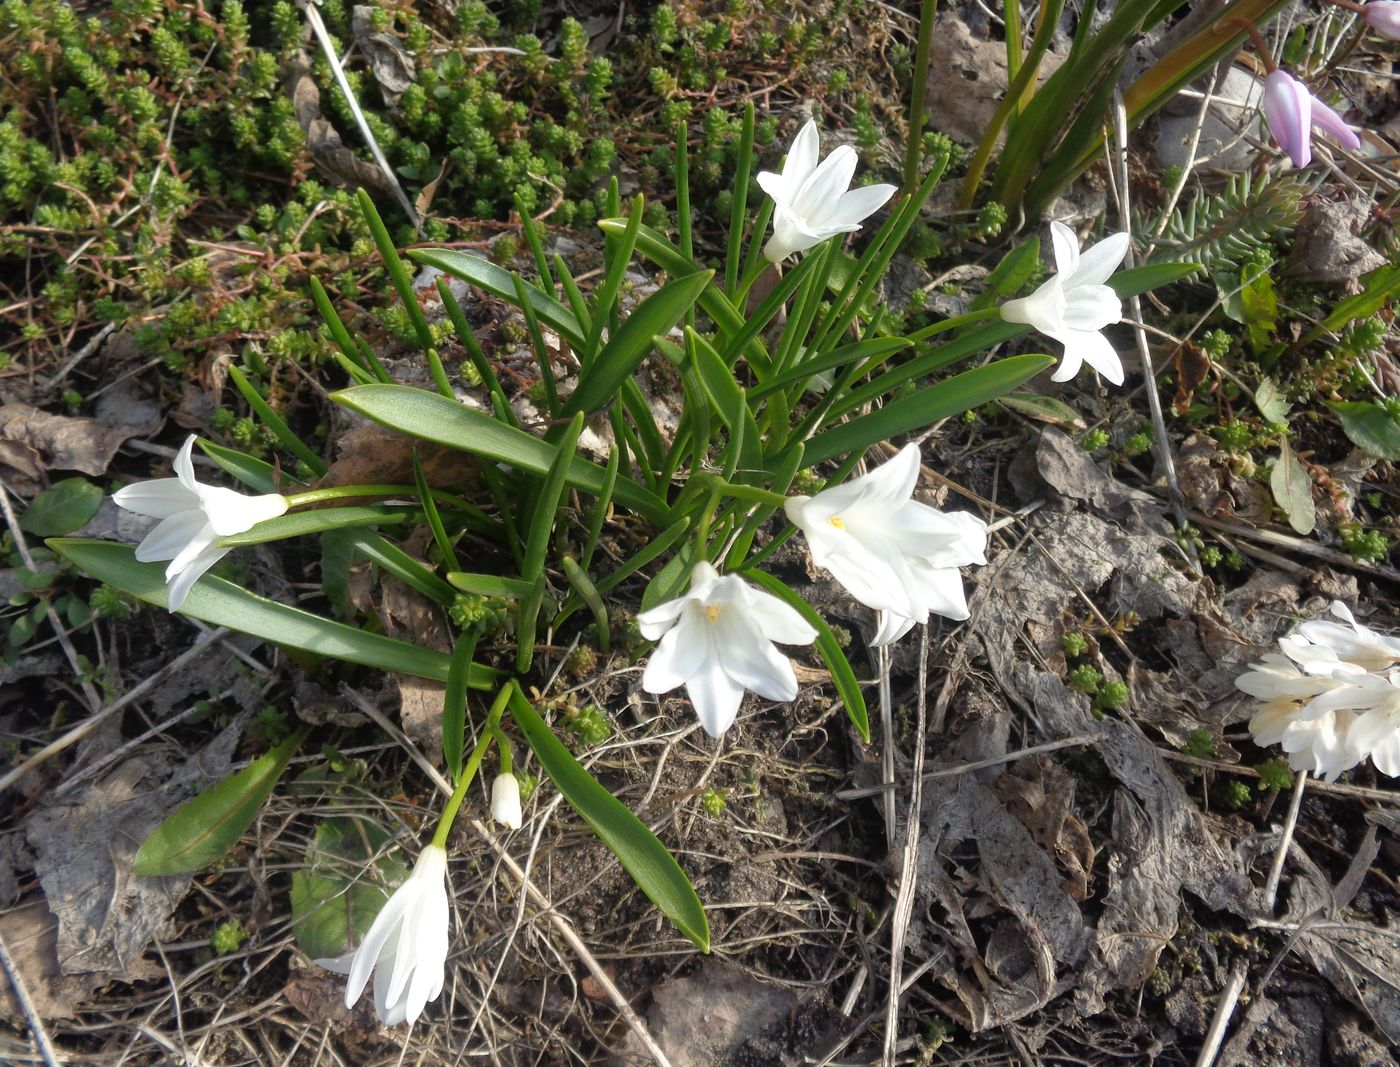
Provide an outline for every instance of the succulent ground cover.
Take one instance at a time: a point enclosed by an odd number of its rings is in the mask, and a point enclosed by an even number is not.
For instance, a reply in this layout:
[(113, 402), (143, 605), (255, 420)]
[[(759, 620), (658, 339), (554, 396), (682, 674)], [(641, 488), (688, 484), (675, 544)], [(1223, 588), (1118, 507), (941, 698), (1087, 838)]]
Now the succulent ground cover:
[[(1129, 324), (1106, 327), (1125, 368), (1125, 389), (1040, 376), (1015, 393), (939, 423), (923, 445), (919, 500), (991, 523), (988, 565), (967, 575), (967, 617), (876, 649), (874, 623), (776, 522), (758, 534), (768, 568), (831, 624), (872, 710), (872, 741), (861, 738), (824, 659), (796, 651), (796, 702), (748, 701), (723, 739), (710, 739), (683, 696), (647, 693), (637, 603), (652, 567), (604, 594), (610, 626), (564, 623), (536, 648), (528, 701), (578, 760), (667, 844), (706, 905), (712, 952), (704, 957), (656, 909), (539, 768), (522, 759), (523, 830), (489, 827), (490, 782), (471, 792), (451, 841), (454, 935), (443, 996), (412, 1029), (384, 1029), (316, 959), (338, 955), (405, 877), (443, 802), (441, 683), (326, 660), (156, 609), (77, 570), (43, 540), (70, 534), (136, 542), (144, 533), (105, 495), (137, 479), (166, 476), (188, 432), (267, 461), (279, 475), (329, 486), (371, 483), (460, 490), (473, 507), (494, 506), (479, 466), (350, 417), (327, 399), (347, 374), (308, 290), (310, 280), (395, 379), (431, 389), (435, 380), (352, 192), (367, 188), (400, 246), (473, 250), (526, 275), (558, 256), (587, 294), (607, 283), (608, 178), (645, 197), (645, 225), (677, 234), (675, 126), (685, 126), (694, 245), (721, 258), (745, 107), (755, 104), (756, 170), (773, 168), (809, 115), (855, 148), (870, 179), (900, 183), (919, 15), (916, 4), (393, 4), (320, 8), (395, 179), (376, 169), (303, 15), (293, 3), (7, 2), (0, 9), (5, 115), (0, 121), (0, 400), (7, 650), (0, 691), (2, 1061), (41, 1062), (42, 1052), (105, 1063), (669, 1062), (675, 1064), (1053, 1062), (1379, 1064), (1400, 1036), (1396, 785), (1371, 764), (1302, 786), (1279, 749), (1254, 744), (1236, 678), (1294, 624), (1344, 600), (1376, 631), (1397, 633), (1399, 412), (1394, 49), (1338, 7), (1294, 7), (1266, 26), (1273, 53), (1363, 131), (1361, 153), (1289, 169), (1237, 103), (1261, 95), (1267, 71), (1247, 58), (1212, 73), (1131, 135), (1125, 167), (1098, 162), (1040, 208), (1092, 239), (1128, 229), (1140, 260), (1200, 267), (1124, 308)], [(957, 186), (978, 164), (976, 140), (1008, 85), (1003, 21), (970, 4), (940, 13), (921, 146), (948, 170), (872, 301), (909, 333), (1034, 292), (1055, 274), (1046, 227), (981, 194), (963, 206)], [(414, 587), (330, 537), (240, 547), (215, 570), (252, 591), (442, 653), (452, 650), (442, 613)], [(135, 874), (142, 840), (178, 803), (243, 767), (274, 782), (239, 840), (193, 874)], [(529, 419), (550, 401), (534, 355), (536, 326), (502, 295), (454, 289), (508, 404)], [(491, 403), (471, 352), (424, 273), (416, 291), (453, 389)], [(476, 593), (451, 605), (481, 632), (479, 661), (505, 668), (517, 655), (507, 603)], [(619, 568), (651, 547), (648, 528), (621, 514), (602, 517), (596, 555)], [(638, 384), (673, 433), (682, 381), (648, 368)], [(620, 280), (623, 307), (634, 310), (669, 280), (639, 261)], [(477, 573), (510, 566), (509, 551), (483, 533), (456, 546)], [(1136, 66), (1171, 52), (1191, 13), (1134, 44)], [(1047, 56), (1064, 56), (1083, 12), (1067, 9), (1046, 30)], [(420, 559), (441, 550), (425, 520), (395, 542)], [(570, 532), (590, 525), (586, 501), (561, 495)], [(395, 181), (424, 220), (419, 230), (396, 208)], [(311, 447), (287, 450), (265, 410)], [(1156, 366), (1161, 428), (1141, 369)], [(871, 467), (897, 457), (898, 442), (871, 449)], [(584, 434), (579, 447), (602, 462), (607, 443)], [(990, 189), (1014, 179), (993, 155)], [(539, 257), (520, 216), (540, 220)]]

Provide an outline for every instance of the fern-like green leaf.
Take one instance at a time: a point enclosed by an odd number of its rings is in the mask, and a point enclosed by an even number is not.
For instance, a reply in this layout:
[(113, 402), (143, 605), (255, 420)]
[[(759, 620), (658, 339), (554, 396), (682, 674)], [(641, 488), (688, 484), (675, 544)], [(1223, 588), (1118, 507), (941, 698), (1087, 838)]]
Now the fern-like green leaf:
[[(1222, 194), (1196, 197), (1191, 203), (1174, 211), (1160, 237), (1154, 240), (1149, 262), (1200, 262), (1206, 271), (1235, 270), (1258, 248), (1270, 244), (1280, 232), (1290, 230), (1301, 216), (1305, 185), (1292, 175), (1252, 177), (1247, 173), (1231, 177)], [(1161, 225), (1160, 215), (1150, 223), (1141, 224), (1138, 233), (1155, 233)]]

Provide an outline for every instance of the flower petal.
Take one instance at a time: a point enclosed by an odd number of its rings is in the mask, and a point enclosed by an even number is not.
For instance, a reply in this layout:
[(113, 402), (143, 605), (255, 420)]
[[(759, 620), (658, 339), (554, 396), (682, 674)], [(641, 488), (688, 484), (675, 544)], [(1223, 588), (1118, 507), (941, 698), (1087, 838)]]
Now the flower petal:
[[(175, 559), (185, 548), (208, 529), (205, 514), (197, 508), (175, 513), (164, 519), (149, 532), (136, 548), (135, 557), (140, 563)], [(204, 539), (201, 547), (213, 542), (210, 535)]]
[(879, 647), (897, 641), (907, 634), (915, 625), (917, 620), (905, 617), (892, 612), (881, 611), (878, 615), (878, 624), (877, 631), (870, 641), (871, 647)]
[(1073, 330), (1096, 331), (1120, 321), (1122, 316), (1122, 303), (1116, 292), (1106, 285), (1079, 286), (1066, 291), (1062, 321), (1065, 326)]
[(192, 460), (192, 451), (197, 439), (196, 435), (190, 434), (179, 451), (172, 464), (178, 479), (187, 490), (198, 494), (199, 484), (195, 478)]
[(1108, 236), (1083, 252), (1078, 266), (1071, 279), (1066, 279), (1066, 287), (1103, 285), (1121, 264), (1129, 249), (1131, 238), (1125, 231)]
[(197, 508), (199, 504), (199, 495), (188, 490), (179, 478), (165, 478), (134, 483), (124, 487), (113, 494), (113, 501), (119, 506), (134, 513), (156, 518), (166, 518), (181, 511)]
[(814, 120), (810, 119), (800, 128), (789, 149), (783, 168), (782, 176), (787, 192), (787, 198), (791, 200), (817, 167), (820, 149), (820, 142), (818, 129)]
[(897, 187), (889, 184), (873, 184), (849, 190), (841, 195), (832, 216), (833, 223), (845, 226), (858, 225), (883, 206), (897, 191)]
[(1360, 149), (1361, 143), (1360, 138), (1345, 122), (1336, 111), (1320, 100), (1314, 97), (1312, 101), (1311, 116), (1311, 125), (1327, 132), (1343, 146), (1352, 150)]
[(1063, 223), (1056, 221), (1051, 221), (1050, 228), (1057, 273), (1065, 280), (1074, 275), (1079, 265), (1079, 242), (1073, 231)]
[(744, 608), (759, 630), (770, 641), (791, 645), (807, 645), (815, 641), (817, 633), (794, 608), (777, 597), (762, 590), (751, 589)]
[(258, 523), (284, 514), (287, 510), (286, 498), (276, 494), (249, 496), (224, 487), (201, 485), (199, 489), (202, 507), (214, 532), (221, 537), (245, 532)]
[(380, 956), (392, 937), (396, 945), (399, 925), (403, 915), (409, 904), (410, 894), (405, 890), (409, 883), (405, 882), (389, 899), (379, 911), (354, 956), (347, 982), (345, 1002), (347, 1007), (353, 1007), (363, 991), (371, 972), (379, 961)]
[(1305, 167), (1311, 160), (1310, 134), (1312, 98), (1304, 86), (1282, 70), (1275, 70), (1266, 77), (1262, 106), (1271, 135), (1298, 168)]
[(687, 693), (705, 731), (712, 737), (718, 738), (731, 726), (735, 719), (745, 690), (727, 674), (720, 665), (712, 661), (707, 663), (705, 668), (686, 682)]
[(668, 631), (651, 654), (645, 667), (641, 683), (644, 690), (657, 695), (667, 693), (683, 684), (704, 669), (709, 648), (701, 633), (697, 632), (697, 624), (688, 619)]
[(810, 228), (841, 225), (835, 214), (840, 199), (849, 188), (858, 160), (858, 154), (847, 144), (834, 150), (805, 181), (793, 200), (793, 212)]
[(742, 605), (732, 604), (720, 612), (715, 622), (713, 635), (715, 658), (728, 676), (740, 686), (770, 700), (789, 701), (797, 696), (798, 684), (790, 661), (777, 650), (775, 645), (762, 634), (752, 619), (744, 615)]
[(1114, 385), (1123, 385), (1124, 373), (1121, 361), (1112, 345), (1103, 334), (1097, 331), (1065, 330), (1055, 338), (1065, 345), (1065, 362), (1051, 380), (1061, 381), (1073, 375), (1062, 377), (1064, 366), (1069, 364), (1072, 352), (1076, 368), (1082, 362), (1086, 362)]
[(194, 584), (229, 551), (215, 546), (210, 546), (185, 564), (172, 578), (171, 569), (167, 568), (167, 610), (174, 612), (181, 608)]

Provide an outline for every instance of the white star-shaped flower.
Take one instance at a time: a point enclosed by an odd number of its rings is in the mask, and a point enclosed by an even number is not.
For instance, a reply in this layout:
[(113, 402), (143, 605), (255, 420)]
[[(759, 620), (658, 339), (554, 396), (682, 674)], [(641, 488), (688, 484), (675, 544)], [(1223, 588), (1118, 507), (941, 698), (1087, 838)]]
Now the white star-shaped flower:
[(815, 563), (828, 570), (855, 599), (881, 613), (874, 645), (894, 642), (933, 613), (958, 621), (969, 616), (959, 567), (986, 562), (987, 527), (980, 518), (965, 512), (945, 513), (912, 499), (920, 464), (919, 449), (913, 444), (905, 446), (892, 460), (862, 476), (811, 496), (793, 496), (785, 504), (786, 515), (805, 533)]
[(435, 1000), (443, 988), (449, 937), (449, 910), (446, 850), (431, 844), (424, 848), (407, 880), (385, 902), (357, 950), (339, 958), (316, 960), (319, 965), (348, 976), (345, 1000), (347, 1009), (357, 1003), (373, 971), (374, 977), (374, 1004), (377, 1017), (384, 1025), (415, 1022), (428, 1002)]
[(684, 685), (705, 731), (719, 738), (735, 720), (745, 690), (774, 701), (793, 701), (799, 686), (790, 660), (775, 649), (775, 643), (805, 645), (814, 641), (817, 633), (791, 606), (733, 574), (721, 576), (710, 563), (702, 561), (695, 565), (687, 593), (636, 617), (644, 638), (660, 641), (645, 667), (641, 686), (650, 693), (662, 694)]
[(201, 484), (195, 479), (191, 454), (197, 437), (189, 435), (173, 463), (177, 477), (140, 482), (124, 487), (113, 495), (114, 502), (129, 511), (163, 520), (139, 543), (134, 555), (141, 562), (170, 561), (165, 573), (168, 611), (178, 611), (196, 581), (230, 550), (218, 546), (218, 539), (247, 531), (258, 523), (284, 514), (288, 506), (285, 498), (276, 494), (249, 496), (225, 488)]
[(810, 120), (799, 131), (788, 153), (781, 174), (765, 171), (757, 175), (758, 185), (774, 200), (773, 233), (762, 252), (769, 261), (776, 263), (797, 252), (810, 248), (834, 235), (858, 230), (862, 222), (887, 202), (897, 190), (892, 184), (878, 184), (849, 189), (858, 159), (856, 151), (848, 145), (839, 146), (819, 164), (819, 135), (815, 123)]
[(1106, 284), (1127, 253), (1131, 237), (1126, 233), (1113, 234), (1081, 253), (1074, 232), (1060, 222), (1050, 222), (1050, 226), (1057, 272), (1029, 296), (1004, 302), (1000, 315), (1007, 321), (1027, 324), (1064, 345), (1064, 358), (1051, 379), (1058, 382), (1072, 379), (1085, 361), (1115, 385), (1123, 384), (1124, 374), (1121, 359), (1101, 331), (1122, 319), (1122, 303), (1116, 292)]

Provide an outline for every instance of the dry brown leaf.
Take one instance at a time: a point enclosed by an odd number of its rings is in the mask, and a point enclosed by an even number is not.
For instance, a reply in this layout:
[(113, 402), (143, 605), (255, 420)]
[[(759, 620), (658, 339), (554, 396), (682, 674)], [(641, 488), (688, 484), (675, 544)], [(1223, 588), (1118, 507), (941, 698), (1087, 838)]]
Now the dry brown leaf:
[(362, 160), (350, 149), (345, 146), (339, 133), (323, 115), (320, 106), (320, 92), (311, 76), (312, 63), (308, 53), (299, 51), (292, 62), (287, 87), (298, 122), (304, 133), (308, 150), (319, 167), (333, 179), (349, 187), (362, 186), (373, 193), (386, 194), (394, 189), (393, 183), (376, 165)]
[[(77, 1017), (79, 1005), (85, 1003), (102, 980), (92, 975), (68, 975), (60, 970), (57, 954), (57, 921), (40, 900), (33, 900), (0, 914), (0, 936), (11, 956), (36, 1012), (45, 1020)], [(9, 981), (0, 981), (0, 1016), (18, 1027), (24, 1024)]]
[(28, 496), (41, 488), (48, 472), (74, 470), (94, 476), (104, 474), (116, 452), (125, 441), (141, 432), (138, 427), (112, 426), (95, 418), (52, 415), (26, 404), (15, 402), (0, 407), (0, 463), (5, 467), (4, 476), (12, 489)]
[(479, 468), (472, 457), (458, 450), (412, 438), (396, 430), (371, 423), (354, 428), (337, 441), (338, 457), (317, 484), (321, 487), (357, 484), (366, 485), (414, 485), (413, 455), (416, 447), (425, 478), (431, 487), (441, 489), (458, 489), (475, 483)]
[(1096, 853), (1085, 824), (1073, 810), (1075, 779), (1057, 763), (1042, 755), (1018, 761), (994, 782), (995, 791), (1005, 801), (1008, 811), (1031, 831), (1038, 845), (1056, 859), (1065, 872), (1067, 890), (1074, 900), (1081, 902), (1087, 898), (1090, 873)]

